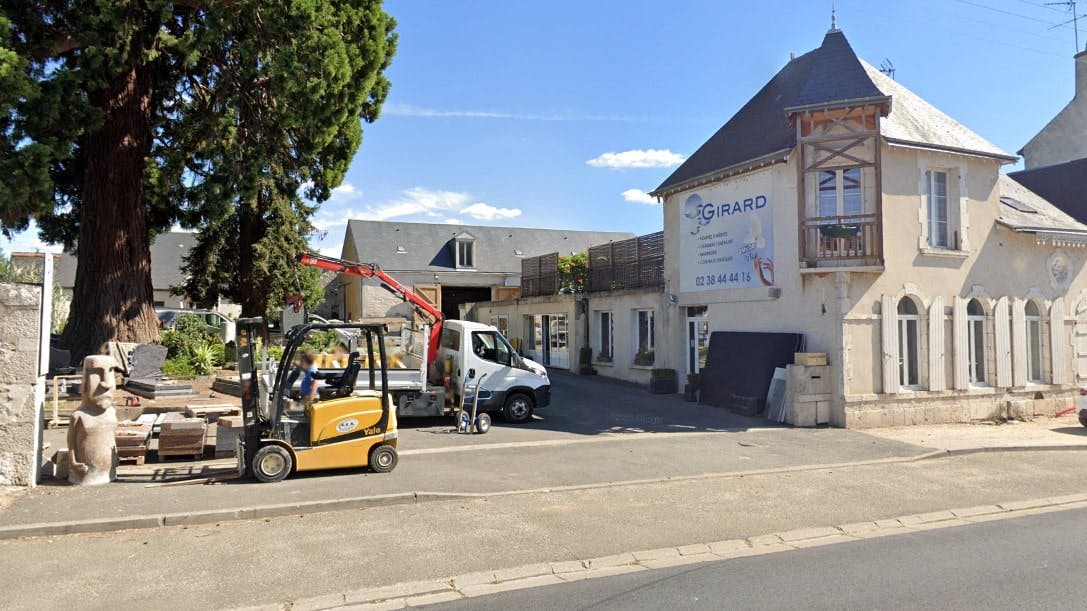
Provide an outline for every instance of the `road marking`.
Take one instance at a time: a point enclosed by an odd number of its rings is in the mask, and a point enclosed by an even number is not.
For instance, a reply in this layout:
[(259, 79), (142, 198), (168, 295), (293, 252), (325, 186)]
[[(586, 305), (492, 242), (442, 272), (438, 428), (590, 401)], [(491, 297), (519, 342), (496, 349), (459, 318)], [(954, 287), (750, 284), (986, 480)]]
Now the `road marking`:
[(1087, 494), (1072, 495), (908, 515), (882, 520), (793, 530), (738, 539), (633, 552), (579, 560), (535, 564), (421, 582), (411, 582), (295, 601), (261, 609), (399, 609), (427, 600), (435, 602), (468, 598), (588, 579), (596, 579), (646, 570), (704, 563), (857, 541), (879, 537), (926, 531), (1087, 507)]

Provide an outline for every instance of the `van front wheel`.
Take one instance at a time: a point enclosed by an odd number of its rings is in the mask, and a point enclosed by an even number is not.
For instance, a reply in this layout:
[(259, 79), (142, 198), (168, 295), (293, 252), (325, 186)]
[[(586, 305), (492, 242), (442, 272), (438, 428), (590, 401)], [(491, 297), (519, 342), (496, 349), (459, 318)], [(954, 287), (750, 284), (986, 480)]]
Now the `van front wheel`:
[(522, 423), (531, 420), (534, 407), (534, 402), (530, 396), (521, 392), (517, 392), (510, 395), (506, 400), (503, 411), (503, 416), (506, 421), (513, 423)]

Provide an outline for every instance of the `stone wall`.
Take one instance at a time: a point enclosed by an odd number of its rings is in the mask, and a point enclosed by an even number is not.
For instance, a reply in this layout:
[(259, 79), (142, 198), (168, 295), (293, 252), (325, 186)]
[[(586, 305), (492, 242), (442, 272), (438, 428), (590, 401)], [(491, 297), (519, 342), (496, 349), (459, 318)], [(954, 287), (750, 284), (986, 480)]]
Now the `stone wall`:
[(38, 383), (38, 361), (41, 295), (41, 288), (33, 285), (0, 283), (0, 485), (35, 485), (37, 476), (40, 421), (36, 393), (42, 393)]
[(1036, 389), (1030, 387), (1008, 391), (1001, 389), (980, 389), (968, 391), (955, 391), (904, 393), (897, 395), (873, 395), (869, 397), (846, 400), (844, 427), (849, 428), (865, 428), (973, 422), (980, 421), (1029, 420), (1036, 416), (1052, 416), (1057, 412), (1075, 405), (1078, 392), (1067, 388), (1040, 386)]

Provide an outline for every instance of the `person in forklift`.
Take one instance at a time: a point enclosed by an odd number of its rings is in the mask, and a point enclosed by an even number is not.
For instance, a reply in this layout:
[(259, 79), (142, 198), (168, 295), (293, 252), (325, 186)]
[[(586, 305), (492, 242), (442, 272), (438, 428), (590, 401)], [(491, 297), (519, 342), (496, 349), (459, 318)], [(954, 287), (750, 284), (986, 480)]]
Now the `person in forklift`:
[(316, 401), (318, 393), (316, 380), (324, 377), (320, 372), (316, 365), (316, 356), (311, 352), (305, 352), (302, 356), (301, 363), (303, 371), (303, 376), (301, 384), (301, 398), (303, 405), (307, 407)]

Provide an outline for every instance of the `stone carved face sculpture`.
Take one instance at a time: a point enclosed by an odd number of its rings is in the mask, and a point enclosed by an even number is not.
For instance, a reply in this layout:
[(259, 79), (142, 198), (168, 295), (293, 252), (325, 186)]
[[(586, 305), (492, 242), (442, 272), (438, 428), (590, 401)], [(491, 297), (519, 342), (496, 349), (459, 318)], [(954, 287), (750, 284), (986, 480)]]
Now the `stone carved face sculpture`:
[(82, 402), (84, 406), (95, 406), (101, 409), (111, 407), (113, 393), (116, 387), (116, 378), (114, 372), (117, 366), (112, 356), (105, 355), (94, 355), (87, 357), (84, 361), (82, 392)]

